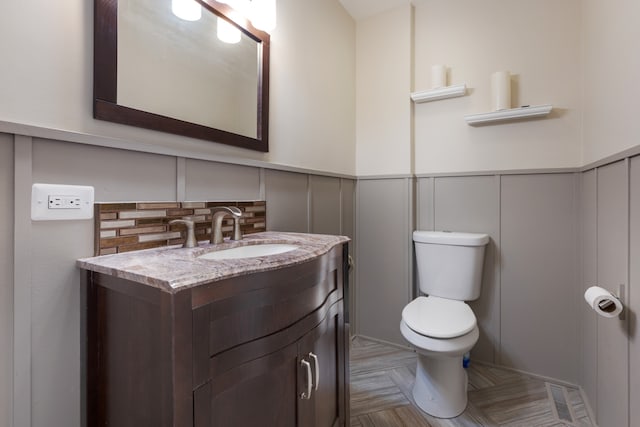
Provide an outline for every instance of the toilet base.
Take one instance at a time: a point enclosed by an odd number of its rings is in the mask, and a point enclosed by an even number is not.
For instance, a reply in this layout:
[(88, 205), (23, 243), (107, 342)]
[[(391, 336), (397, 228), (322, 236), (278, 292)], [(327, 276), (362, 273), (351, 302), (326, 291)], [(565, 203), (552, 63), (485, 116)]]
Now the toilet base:
[(413, 389), (413, 395), (416, 405), (430, 415), (440, 418), (453, 418), (461, 414), (466, 408), (468, 399), (467, 394), (467, 374), (462, 365), (462, 357), (429, 357), (418, 354), (416, 374), (416, 379)]

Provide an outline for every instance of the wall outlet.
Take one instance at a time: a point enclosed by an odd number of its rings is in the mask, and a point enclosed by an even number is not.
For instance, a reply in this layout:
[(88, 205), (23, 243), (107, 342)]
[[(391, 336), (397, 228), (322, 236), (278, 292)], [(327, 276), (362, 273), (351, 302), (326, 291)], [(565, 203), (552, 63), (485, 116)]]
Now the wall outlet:
[(73, 195), (70, 196), (59, 195), (55, 196), (48, 196), (48, 209), (81, 209), (81, 197)]
[(31, 217), (33, 221), (48, 220), (60, 220), (93, 219), (94, 188), (90, 186), (62, 185), (44, 184), (36, 183), (32, 185), (32, 202)]

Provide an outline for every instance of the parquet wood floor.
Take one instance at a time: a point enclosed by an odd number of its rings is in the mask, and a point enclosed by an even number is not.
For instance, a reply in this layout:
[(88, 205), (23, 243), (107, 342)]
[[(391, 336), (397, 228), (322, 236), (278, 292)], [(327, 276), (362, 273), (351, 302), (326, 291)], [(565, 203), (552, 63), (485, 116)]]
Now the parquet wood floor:
[(469, 379), (469, 403), (464, 413), (454, 419), (437, 419), (423, 412), (413, 403), (412, 389), (415, 376), (416, 356), (414, 352), (357, 337), (352, 342), (350, 354), (351, 390), (351, 427), (473, 427), (477, 426), (494, 427), (591, 427), (595, 426), (587, 412), (579, 390), (561, 383), (555, 383), (507, 369), (472, 362), (467, 372)]

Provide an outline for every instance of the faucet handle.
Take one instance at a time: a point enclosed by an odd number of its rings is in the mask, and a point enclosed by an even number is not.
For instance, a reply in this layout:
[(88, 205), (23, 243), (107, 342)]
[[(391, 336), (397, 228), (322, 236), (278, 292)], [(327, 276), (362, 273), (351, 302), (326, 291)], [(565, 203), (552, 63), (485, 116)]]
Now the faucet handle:
[(241, 232), (240, 223), (240, 219), (242, 215), (238, 215), (240, 216), (235, 216), (234, 219), (233, 235), (231, 239), (231, 240), (238, 241), (242, 240), (243, 237)]
[(185, 248), (193, 248), (197, 246), (197, 242), (195, 236), (195, 222), (187, 217), (182, 218), (184, 219), (178, 219), (170, 221), (169, 224), (184, 224), (187, 228), (187, 237), (185, 242), (183, 246)]

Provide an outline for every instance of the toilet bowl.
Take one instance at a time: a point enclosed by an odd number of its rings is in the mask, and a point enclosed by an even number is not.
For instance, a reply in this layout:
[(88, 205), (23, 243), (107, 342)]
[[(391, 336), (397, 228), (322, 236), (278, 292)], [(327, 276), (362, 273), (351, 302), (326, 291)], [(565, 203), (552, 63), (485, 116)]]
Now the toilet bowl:
[[(405, 307), (400, 325), (401, 334), (416, 350), (418, 357), (413, 395), (416, 405), (429, 414), (441, 418), (452, 418), (461, 414), (467, 406), (467, 375), (463, 365), (463, 357), (477, 342), (479, 333), (475, 317), (468, 306), (462, 302), (433, 297), (420, 297)], [(442, 317), (433, 323), (434, 313), (438, 310), (428, 311), (432, 316), (420, 316), (420, 310), (436, 307), (440, 305), (443, 312), (437, 313)], [(459, 310), (451, 310), (452, 303), (459, 304)], [(429, 320), (433, 329), (427, 328)]]
[(477, 299), (480, 294), (485, 246), (489, 241), (489, 236), (485, 234), (445, 232), (415, 231), (413, 235), (415, 246), (418, 285), (421, 292), (427, 296), (420, 296), (411, 302), (403, 309), (400, 330), (405, 339), (415, 348), (418, 356), (413, 395), (416, 405), (430, 415), (441, 418), (453, 418), (464, 412), (467, 404), (467, 375), (463, 365), (463, 357), (477, 342), (479, 335), (476, 317), (465, 301)]

